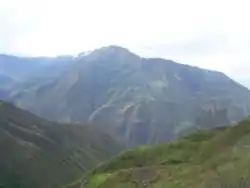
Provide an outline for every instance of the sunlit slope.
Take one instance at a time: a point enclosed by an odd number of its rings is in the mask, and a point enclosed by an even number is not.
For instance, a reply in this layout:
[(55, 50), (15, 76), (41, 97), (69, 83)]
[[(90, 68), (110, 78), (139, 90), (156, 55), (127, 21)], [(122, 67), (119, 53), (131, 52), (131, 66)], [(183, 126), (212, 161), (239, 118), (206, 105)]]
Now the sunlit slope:
[(248, 119), (235, 126), (227, 128), (223, 128), (211, 131), (197, 132), (181, 139), (173, 141), (168, 144), (149, 147), (149, 146), (141, 147), (124, 152), (117, 157), (100, 166), (90, 173), (81, 183), (75, 184), (76, 187), (84, 186), (86, 188), (134, 188), (138, 187), (159, 188), (181, 188), (206, 187), (210, 186), (221, 187), (227, 184), (234, 184), (241, 183), (240, 181), (249, 178), (250, 160), (250, 120)]

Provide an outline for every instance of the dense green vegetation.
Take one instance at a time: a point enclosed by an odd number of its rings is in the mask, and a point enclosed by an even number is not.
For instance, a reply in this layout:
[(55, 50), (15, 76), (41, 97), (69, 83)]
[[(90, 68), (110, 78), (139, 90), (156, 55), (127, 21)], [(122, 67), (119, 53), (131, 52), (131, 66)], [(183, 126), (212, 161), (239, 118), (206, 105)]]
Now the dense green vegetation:
[(102, 161), (114, 155), (120, 151), (120, 147), (115, 140), (108, 135), (99, 131), (95, 127), (84, 124), (60, 124), (48, 121), (38, 117), (26, 111), (21, 110), (10, 104), (0, 101), (0, 188), (55, 188), (60, 187), (79, 178), (89, 170)]
[(86, 188), (135, 188), (139, 187), (158, 188), (186, 188), (228, 187), (242, 187), (249, 182), (250, 164), (250, 119), (241, 122), (236, 126), (226, 128), (222, 128), (211, 131), (203, 131), (194, 133), (181, 139), (170, 142), (171, 143), (155, 146), (144, 146), (129, 150), (122, 153), (120, 155), (106, 163), (101, 165), (88, 174), (89, 175), (71, 186), (78, 187), (83, 186)]

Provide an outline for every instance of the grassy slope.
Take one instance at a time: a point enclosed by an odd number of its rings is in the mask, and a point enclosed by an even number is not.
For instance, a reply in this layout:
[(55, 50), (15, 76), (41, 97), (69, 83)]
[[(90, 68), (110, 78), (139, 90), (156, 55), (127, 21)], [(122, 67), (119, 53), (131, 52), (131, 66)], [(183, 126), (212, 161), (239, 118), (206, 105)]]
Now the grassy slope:
[(100, 166), (93, 171), (84, 179), (84, 183), (79, 183), (74, 186), (79, 187), (85, 185), (84, 188), (132, 188), (141, 187), (164, 188), (182, 188), (206, 187), (211, 183), (218, 183), (218, 181), (229, 182), (233, 183), (239, 180), (240, 177), (248, 176), (250, 167), (250, 121), (248, 118), (237, 126), (209, 131), (195, 133), (181, 139), (173, 141), (169, 144), (152, 147), (141, 147), (124, 152), (109, 162)]
[(119, 149), (118, 144), (109, 136), (97, 130), (92, 126), (76, 124), (59, 124), (47, 121), (28, 112), (17, 108), (10, 104), (4, 103), (0, 101), (0, 174), (0, 187), (3, 188), (46, 188), (55, 188), (64, 185), (77, 179), (88, 170), (100, 162), (117, 153)]

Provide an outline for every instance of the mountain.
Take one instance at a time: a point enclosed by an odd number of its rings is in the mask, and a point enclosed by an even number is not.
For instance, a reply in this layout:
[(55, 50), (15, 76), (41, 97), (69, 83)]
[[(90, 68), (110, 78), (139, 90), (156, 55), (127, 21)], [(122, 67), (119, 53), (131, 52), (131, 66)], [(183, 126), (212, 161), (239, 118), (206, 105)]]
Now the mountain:
[(197, 132), (178, 140), (173, 141), (169, 143), (152, 147), (148, 146), (143, 146), (123, 152), (118, 156), (96, 168), (85, 177), (67, 187), (71, 187), (78, 188), (82, 187), (87, 188), (134, 188), (138, 187), (157, 188), (190, 188), (197, 187), (201, 188), (214, 187), (238, 187), (245, 188), (249, 187), (250, 181), (249, 171), (250, 155), (249, 149), (250, 145), (250, 118), (241, 122), (236, 126), (225, 128), (216, 129), (212, 131), (201, 131)]
[(64, 122), (84, 122), (88, 121), (97, 125), (124, 141), (127, 147), (141, 144), (165, 142), (192, 131), (213, 128), (236, 122), (247, 116), (250, 112), (250, 93), (248, 89), (237, 83), (222, 73), (181, 64), (168, 60), (157, 58), (144, 58), (137, 55), (124, 48), (116, 46), (107, 46), (88, 53), (82, 53), (78, 57), (74, 58), (65, 71), (62, 72), (55, 78), (47, 80), (43, 85), (34, 83), (32, 87), (26, 87), (12, 96), (12, 101), (21, 108), (27, 109), (43, 117)]
[(54, 123), (38, 117), (27, 111), (22, 110), (9, 103), (0, 102), (0, 150), (1, 154), (0, 161), (0, 187), (3, 188), (53, 188), (60, 187), (79, 178), (88, 170), (100, 162), (116, 154), (120, 149), (119, 144), (108, 135), (98, 130), (93, 126), (85, 124), (62, 124)]
[(11, 91), (4, 89), (0, 89), (0, 99), (3, 100), (8, 100), (9, 97), (11, 93)]
[(24, 91), (37, 89), (37, 87), (41, 87), (59, 75), (66, 70), (70, 62), (71, 62), (74, 57), (70, 56), (44, 57), (21, 57), (10, 55), (0, 54), (0, 99), (5, 100), (11, 101), (13, 95), (15, 95), (20, 91)]
[(3, 100), (5, 99), (6, 100), (9, 96), (11, 92), (10, 90), (11, 88), (14, 84), (15, 83), (17, 82), (11, 78), (7, 76), (3, 75), (0, 74), (0, 101), (1, 99)]
[(71, 56), (46, 57), (19, 57), (11, 55), (1, 54), (0, 55), (0, 75), (4, 75), (9, 77), (15, 80), (22, 81), (26, 81), (31, 78), (50, 77), (48, 76), (53, 77), (63, 70), (67, 65), (67, 63), (73, 59), (73, 57)]
[(0, 85), (1, 87), (11, 84), (13, 84), (11, 83), (15, 81), (9, 77), (4, 75), (0, 75)]

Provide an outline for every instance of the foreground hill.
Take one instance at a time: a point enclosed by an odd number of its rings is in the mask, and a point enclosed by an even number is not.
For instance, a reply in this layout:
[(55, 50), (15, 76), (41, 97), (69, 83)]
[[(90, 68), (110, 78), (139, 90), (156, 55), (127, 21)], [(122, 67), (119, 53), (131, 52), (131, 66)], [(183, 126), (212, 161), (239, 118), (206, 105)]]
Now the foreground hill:
[(97, 130), (92, 126), (77, 124), (61, 124), (53, 123), (38, 117), (28, 112), (17, 108), (11, 104), (5, 103), (0, 101), (0, 188), (54, 188), (59, 187), (77, 179), (88, 170), (101, 161), (115, 154), (119, 151), (119, 146), (111, 137)]
[(240, 120), (250, 113), (250, 94), (249, 90), (232, 80), (222, 73), (181, 64), (169, 60), (154, 58), (143, 58), (123, 48), (115, 46), (111, 46), (98, 49), (90, 53), (85, 53), (76, 58), (74, 58), (66, 70), (58, 76), (40, 85), (36, 82), (12, 96), (13, 101), (20, 107), (31, 111), (41, 116), (54, 120), (58, 120), (64, 122), (84, 122), (88, 121), (98, 125), (124, 141), (128, 147), (140, 144), (155, 143), (168, 141), (179, 136), (198, 129), (208, 129), (217, 127), (232, 123)]
[(185, 188), (232, 187), (249, 187), (250, 179), (250, 119), (247, 119), (236, 126), (209, 131), (199, 132), (190, 135), (181, 139), (173, 141), (168, 144), (151, 147), (145, 146), (124, 152), (117, 157), (100, 166), (93, 171), (85, 178), (71, 185), (71, 187), (78, 188), (82, 187), (87, 188), (138, 188), (142, 187), (153, 188)]

